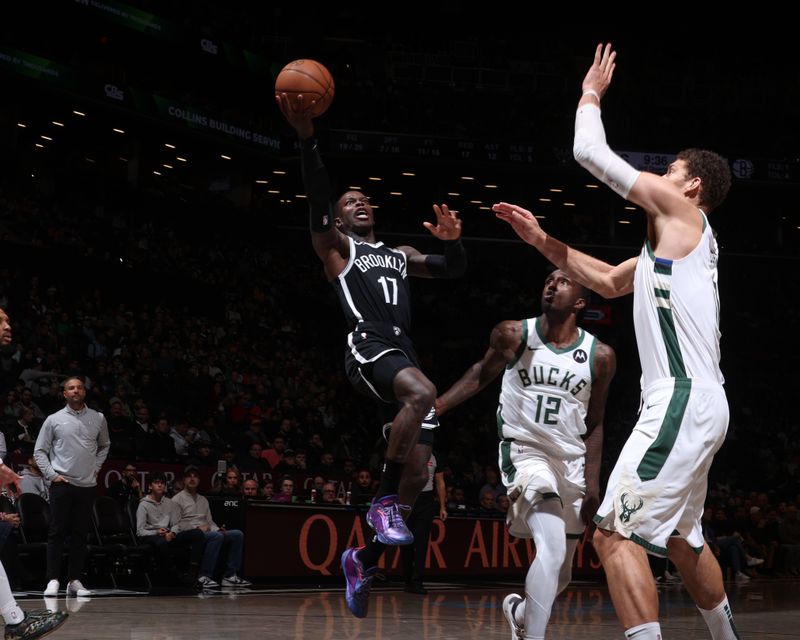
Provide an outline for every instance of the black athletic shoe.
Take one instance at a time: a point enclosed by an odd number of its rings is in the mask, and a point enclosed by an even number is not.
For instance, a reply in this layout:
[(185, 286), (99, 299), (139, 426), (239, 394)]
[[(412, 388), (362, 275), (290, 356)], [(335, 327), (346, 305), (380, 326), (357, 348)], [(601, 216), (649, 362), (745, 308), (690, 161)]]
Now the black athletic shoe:
[(69, 615), (65, 612), (59, 611), (54, 612), (46, 611), (35, 611), (31, 612), (27, 612), (23, 621), (15, 625), (5, 625), (5, 640), (34, 640), (43, 637), (63, 624)]

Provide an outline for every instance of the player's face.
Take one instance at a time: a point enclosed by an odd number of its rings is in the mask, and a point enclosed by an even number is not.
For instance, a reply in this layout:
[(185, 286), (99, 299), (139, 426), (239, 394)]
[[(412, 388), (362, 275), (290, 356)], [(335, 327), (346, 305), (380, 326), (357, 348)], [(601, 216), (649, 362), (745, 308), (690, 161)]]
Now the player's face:
[(0, 346), (6, 346), (12, 342), (12, 334), (10, 322), (8, 317), (4, 310), (0, 309)]
[(689, 179), (686, 161), (682, 159), (678, 159), (669, 165), (666, 172), (663, 177), (677, 185), (679, 187), (683, 187)]
[(357, 233), (362, 232), (369, 232), (372, 228), (374, 224), (373, 210), (370, 204), (369, 198), (359, 191), (348, 191), (341, 196), (337, 203), (337, 223), (344, 232), (352, 230)]
[[(563, 272), (559, 270), (556, 270), (546, 277), (542, 297), (542, 309), (544, 312), (553, 311), (564, 311), (579, 310), (585, 303), (581, 304), (578, 300), (582, 300), (582, 291), (581, 286), (574, 282)], [(580, 307), (575, 309), (576, 305)]]

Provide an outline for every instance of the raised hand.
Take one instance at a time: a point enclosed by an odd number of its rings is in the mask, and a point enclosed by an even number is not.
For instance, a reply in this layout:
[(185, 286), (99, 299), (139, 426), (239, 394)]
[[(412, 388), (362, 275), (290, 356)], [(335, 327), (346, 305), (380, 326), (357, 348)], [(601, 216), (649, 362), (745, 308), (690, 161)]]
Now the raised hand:
[(307, 99), (301, 94), (296, 95), (292, 100), (289, 95), (285, 93), (275, 93), (275, 99), (282, 113), (289, 123), (296, 131), (299, 138), (304, 140), (313, 136), (314, 132), (311, 114), (316, 101), (312, 99)]
[(450, 211), (447, 205), (443, 204), (441, 206), (437, 205), (432, 205), (436, 216), (436, 225), (426, 221), (422, 223), (435, 237), (441, 240), (450, 241), (459, 239), (461, 235), (461, 221), (457, 216), (458, 211)]
[(495, 212), (496, 217), (510, 224), (519, 237), (526, 242), (534, 246), (538, 246), (538, 243), (543, 242), (546, 236), (535, 217), (531, 212), (516, 205), (502, 202), (493, 205), (491, 209)]
[(582, 92), (592, 91), (596, 92), (601, 99), (609, 87), (612, 78), (615, 65), (616, 52), (612, 50), (610, 42), (604, 47), (602, 43), (597, 46), (593, 62), (584, 79), (582, 85)]

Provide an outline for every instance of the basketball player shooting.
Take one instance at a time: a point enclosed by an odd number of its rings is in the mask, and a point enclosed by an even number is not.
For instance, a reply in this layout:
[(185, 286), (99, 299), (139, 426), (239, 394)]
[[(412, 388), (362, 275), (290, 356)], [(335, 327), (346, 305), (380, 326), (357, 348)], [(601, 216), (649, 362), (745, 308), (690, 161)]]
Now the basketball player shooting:
[(466, 255), (461, 243), (461, 220), (445, 205), (433, 206), (437, 221), (423, 223), (433, 236), (445, 242), (443, 255), (425, 255), (410, 246), (388, 247), (375, 239), (373, 210), (368, 197), (359, 191), (346, 191), (332, 205), (330, 180), (317, 148), (312, 120), (314, 101), (277, 92), (276, 101), (283, 114), (296, 131), (301, 142), (303, 180), (309, 203), (312, 244), (324, 267), (325, 274), (338, 293), (350, 330), (347, 336), (346, 367), (349, 379), (356, 389), (366, 395), (396, 406), (379, 489), (366, 517), (376, 536), (362, 548), (351, 548), (344, 551), (341, 561), (346, 580), (346, 602), (352, 614), (359, 618), (367, 616), (369, 590), (378, 562), (387, 545), (405, 545), (413, 542), (413, 536), (403, 521), (426, 482), (434, 429), (438, 423), (433, 407), (436, 396), (436, 386), (422, 373), (409, 335), (410, 307), (407, 277), (452, 278), (462, 275), (466, 268)]

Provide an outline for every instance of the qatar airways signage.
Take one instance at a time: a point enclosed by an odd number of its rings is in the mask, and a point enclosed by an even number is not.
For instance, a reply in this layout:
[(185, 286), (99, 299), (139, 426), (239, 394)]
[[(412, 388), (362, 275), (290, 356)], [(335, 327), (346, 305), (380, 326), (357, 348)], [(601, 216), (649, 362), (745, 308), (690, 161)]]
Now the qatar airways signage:
[[(364, 545), (371, 533), (359, 512), (346, 509), (268, 505), (249, 505), (246, 516), (245, 557), (244, 573), (249, 576), (291, 577), (334, 576), (341, 574), (340, 557), (345, 548)], [(503, 520), (485, 520), (453, 517), (444, 522), (437, 519), (433, 522), (426, 562), (426, 575), (435, 576), (474, 574), (482, 570), (487, 573), (523, 577), (535, 556), (535, 547), (532, 540), (511, 537)], [(600, 566), (593, 549), (584, 539), (579, 541), (573, 566), (575, 574), (598, 573)], [(396, 547), (388, 550), (379, 563), (380, 567), (390, 573), (400, 572), (400, 549)], [(281, 549), (280, 554), (264, 554), (263, 548)]]

